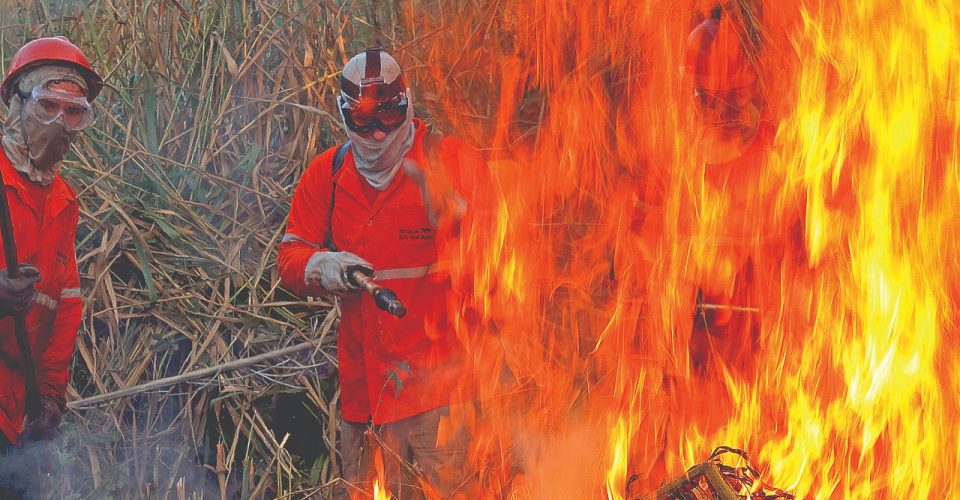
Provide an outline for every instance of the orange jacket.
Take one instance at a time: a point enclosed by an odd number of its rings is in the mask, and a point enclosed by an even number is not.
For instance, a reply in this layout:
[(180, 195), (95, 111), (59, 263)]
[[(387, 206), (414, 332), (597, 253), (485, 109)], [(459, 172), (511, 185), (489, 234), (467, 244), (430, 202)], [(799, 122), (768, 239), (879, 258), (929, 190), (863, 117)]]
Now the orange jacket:
[[(454, 238), (453, 231), (432, 229), (419, 189), (401, 168), (387, 189), (379, 194), (371, 207), (364, 192), (365, 180), (356, 170), (351, 150), (336, 175), (336, 192), (333, 196), (332, 164), (336, 146), (315, 158), (301, 177), (292, 202), (285, 235), (279, 247), (278, 263), (283, 284), (300, 296), (324, 295), (322, 288), (305, 285), (304, 271), (309, 259), (316, 251), (327, 251), (324, 245), (331, 233), (334, 246), (368, 260), (376, 269), (374, 277), (383, 286), (394, 289), (409, 311), (401, 320), (377, 309), (374, 300), (367, 294), (355, 293), (340, 297), (341, 317), (338, 339), (339, 375), (343, 417), (346, 421), (383, 423), (392, 422), (467, 398), (458, 383), (463, 373), (463, 347), (457, 339), (448, 316), (448, 303), (451, 293), (451, 276), (438, 263), (439, 249)], [(484, 165), (478, 153), (455, 138), (444, 137), (435, 156), (457, 190), (470, 200), (467, 184)], [(415, 120), (417, 129), (413, 146), (406, 156), (424, 165), (423, 140), (426, 128), (421, 120)], [(335, 199), (332, 218), (330, 214), (332, 195)]]
[[(37, 373), (37, 380), (41, 396), (52, 396), (63, 405), (66, 386), (69, 380), (69, 367), (82, 314), (82, 303), (78, 269), (75, 254), (75, 239), (79, 210), (75, 194), (71, 187), (58, 175), (48, 187), (34, 186), (25, 176), (14, 170), (4, 152), (0, 147), (0, 165), (14, 228), (19, 263), (36, 265), (42, 278), (35, 286), (38, 293), (36, 303), (25, 319)], [(13, 442), (17, 442), (22, 429), (25, 409), (25, 380), (21, 368), (22, 363), (14, 332), (13, 319), (8, 317), (0, 320), (0, 430)], [(42, 207), (36, 202), (42, 199)]]

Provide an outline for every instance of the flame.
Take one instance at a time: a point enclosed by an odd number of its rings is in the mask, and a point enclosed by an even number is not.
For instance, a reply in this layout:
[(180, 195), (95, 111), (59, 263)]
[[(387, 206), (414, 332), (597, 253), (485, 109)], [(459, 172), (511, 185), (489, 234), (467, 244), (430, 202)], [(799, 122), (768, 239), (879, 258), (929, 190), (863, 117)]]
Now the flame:
[[(474, 465), (479, 475), (476, 498), (626, 498), (627, 477), (635, 473), (645, 493), (707, 458), (716, 445), (730, 445), (750, 451), (765, 481), (807, 498), (950, 498), (960, 495), (955, 472), (960, 464), (960, 383), (957, 305), (960, 301), (960, 36), (960, 10), (948, 0), (887, 0), (763, 2), (760, 58), (768, 134), (755, 164), (723, 170), (704, 164), (689, 86), (679, 69), (687, 34), (713, 2), (635, 0), (516, 1), (468, 7), (456, 21), (419, 16), (412, 2), (402, 18), (413, 33), (423, 33), (417, 60), (432, 62), (419, 76), (421, 87), (440, 89), (433, 104), (442, 128), (489, 146), (491, 185), (478, 194), (458, 239), (442, 254), (458, 263), (457, 333), (469, 350), (482, 417), (472, 424)], [(725, 2), (733, 18), (743, 21), (759, 0)], [(723, 335), (702, 332), (703, 322), (726, 325)]]
[(606, 474), (606, 491), (608, 500), (623, 499), (626, 489), (625, 485), (627, 476), (627, 458), (629, 451), (630, 440), (628, 436), (625, 422), (623, 418), (619, 418), (612, 431), (611, 436), (610, 449), (612, 453), (611, 462)]
[(391, 497), (387, 490), (381, 486), (380, 480), (379, 478), (374, 481), (373, 488), (373, 496), (374, 500), (389, 500)]
[(382, 448), (378, 447), (373, 452), (374, 471), (376, 475), (374, 479), (372, 490), (373, 500), (390, 500), (391, 494), (386, 484), (386, 478), (384, 462), (384, 452)]

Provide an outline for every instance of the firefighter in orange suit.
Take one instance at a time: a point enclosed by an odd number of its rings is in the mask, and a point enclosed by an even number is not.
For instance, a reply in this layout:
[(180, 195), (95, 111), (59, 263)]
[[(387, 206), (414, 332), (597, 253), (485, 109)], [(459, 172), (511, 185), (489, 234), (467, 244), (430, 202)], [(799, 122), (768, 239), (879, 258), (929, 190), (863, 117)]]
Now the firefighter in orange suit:
[[(65, 408), (65, 391), (69, 378), (69, 367), (82, 314), (82, 304), (78, 269), (75, 254), (75, 240), (79, 211), (75, 192), (59, 174), (64, 156), (78, 133), (93, 121), (92, 103), (104, 84), (82, 52), (65, 37), (49, 37), (28, 42), (14, 55), (0, 89), (0, 96), (9, 109), (3, 127), (0, 172), (10, 212), (20, 274), (18, 278), (9, 278), (6, 268), (0, 274), (0, 437), (0, 496), (14, 497), (25, 493), (31, 482), (13, 468), (25, 462), (17, 459), (18, 445), (52, 439)], [(24, 359), (17, 343), (13, 319), (14, 315), (24, 315), (35, 374), (25, 373)], [(40, 412), (36, 415), (26, 415), (27, 379), (34, 377), (39, 390)]]
[(779, 270), (786, 255), (800, 247), (800, 204), (795, 200), (784, 202), (781, 193), (786, 182), (781, 169), (773, 168), (770, 163), (777, 127), (770, 115), (760, 71), (760, 39), (754, 29), (730, 15), (727, 9), (718, 7), (692, 31), (687, 41), (684, 71), (692, 90), (698, 133), (697, 148), (704, 167), (696, 202), (703, 205), (690, 211), (698, 215), (689, 223), (699, 267), (695, 273), (699, 283), (698, 308), (690, 345), (693, 367), (703, 370), (717, 360), (735, 371), (750, 373), (759, 343), (761, 321), (779, 309)]
[[(341, 441), (344, 480), (355, 487), (369, 474), (365, 433), (384, 445), (387, 454), (420, 467), (420, 482), (443, 498), (456, 494), (467, 477), (466, 458), (468, 439), (463, 429), (450, 436), (437, 437), (451, 406), (471, 401), (473, 393), (464, 387), (464, 348), (454, 333), (448, 310), (452, 277), (439, 261), (440, 247), (458, 236), (458, 220), (471, 209), (469, 202), (479, 172), (487, 167), (477, 152), (459, 140), (429, 133), (424, 123), (414, 117), (410, 93), (397, 60), (378, 47), (354, 56), (342, 70), (338, 103), (349, 142), (327, 150), (312, 161), (299, 182), (294, 195), (285, 234), (279, 248), (278, 261), (282, 282), (301, 296), (339, 295), (341, 318), (337, 347), (342, 410)], [(347, 272), (360, 269), (407, 301), (408, 316), (397, 318), (378, 310), (372, 297), (360, 293)], [(399, 478), (394, 470), (386, 475), (396, 494)]]

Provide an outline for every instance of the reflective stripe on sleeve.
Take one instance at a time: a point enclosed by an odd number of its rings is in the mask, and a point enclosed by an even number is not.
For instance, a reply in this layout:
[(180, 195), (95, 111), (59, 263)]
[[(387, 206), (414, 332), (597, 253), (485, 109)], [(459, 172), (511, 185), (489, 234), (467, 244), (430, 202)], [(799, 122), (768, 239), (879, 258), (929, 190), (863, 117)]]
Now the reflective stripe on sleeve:
[(37, 293), (35, 300), (36, 303), (45, 307), (51, 310), (56, 310), (58, 305), (58, 301), (53, 299), (49, 296), (45, 294), (41, 293)]
[[(51, 310), (56, 310), (60, 301), (54, 299), (48, 295), (38, 292), (34, 302)], [(79, 288), (64, 288), (61, 292), (61, 300), (73, 300), (82, 298), (81, 289)]]
[(314, 247), (320, 248), (321, 246), (320, 244), (310, 241), (298, 235), (291, 233), (287, 233), (282, 237), (281, 243), (300, 242), (305, 243)]

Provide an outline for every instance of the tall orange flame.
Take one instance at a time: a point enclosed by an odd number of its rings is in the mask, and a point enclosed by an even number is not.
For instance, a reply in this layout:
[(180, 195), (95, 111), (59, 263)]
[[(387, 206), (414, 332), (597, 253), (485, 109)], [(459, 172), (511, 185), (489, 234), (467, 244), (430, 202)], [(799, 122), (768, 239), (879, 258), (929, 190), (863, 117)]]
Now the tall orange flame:
[[(722, 171), (705, 164), (690, 84), (679, 70), (688, 33), (715, 1), (505, 0), (467, 9), (457, 21), (423, 16), (412, 2), (404, 19), (413, 33), (433, 33), (420, 40), (418, 59), (431, 62), (419, 85), (443, 89), (432, 103), (445, 130), (491, 145), (492, 186), (480, 195), (479, 209), (444, 256), (458, 261), (462, 298), (458, 333), (471, 350), (482, 418), (473, 423), (475, 466), (481, 476), (474, 496), (528, 498), (626, 498), (627, 476), (636, 473), (645, 492), (707, 458), (714, 446), (729, 445), (751, 451), (764, 479), (803, 497), (951, 498), (960, 494), (956, 471), (960, 465), (960, 384), (957, 305), (960, 297), (960, 41), (960, 10), (949, 0), (886, 0), (767, 2), (741, 0), (724, 3), (733, 22), (756, 23), (762, 47), (758, 53), (769, 138), (756, 164)], [(722, 315), (728, 322), (723, 334), (700, 330)], [(708, 301), (713, 295), (732, 298), (729, 303)]]

